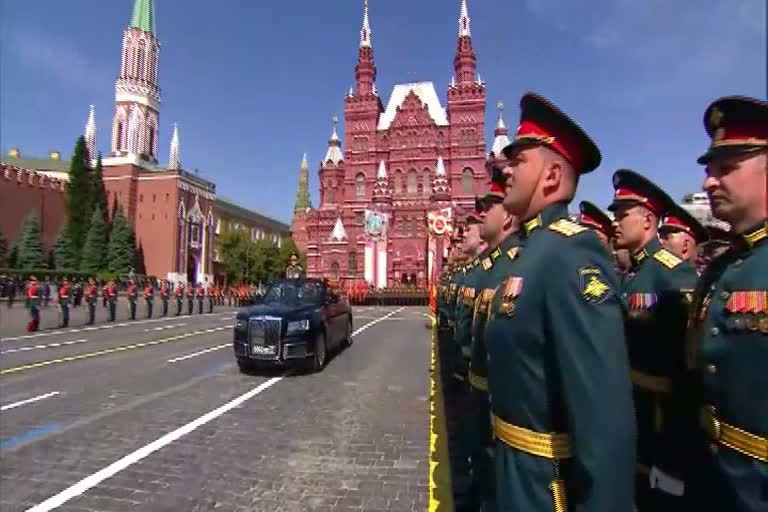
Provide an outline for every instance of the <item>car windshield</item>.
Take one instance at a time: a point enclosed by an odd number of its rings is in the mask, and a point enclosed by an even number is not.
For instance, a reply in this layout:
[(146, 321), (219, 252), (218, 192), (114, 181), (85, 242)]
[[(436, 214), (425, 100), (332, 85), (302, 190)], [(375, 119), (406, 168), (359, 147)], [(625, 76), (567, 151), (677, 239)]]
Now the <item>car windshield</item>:
[(283, 281), (272, 284), (267, 290), (263, 299), (265, 303), (272, 303), (276, 302), (283, 303), (319, 303), (322, 298), (322, 284), (318, 282), (295, 282)]

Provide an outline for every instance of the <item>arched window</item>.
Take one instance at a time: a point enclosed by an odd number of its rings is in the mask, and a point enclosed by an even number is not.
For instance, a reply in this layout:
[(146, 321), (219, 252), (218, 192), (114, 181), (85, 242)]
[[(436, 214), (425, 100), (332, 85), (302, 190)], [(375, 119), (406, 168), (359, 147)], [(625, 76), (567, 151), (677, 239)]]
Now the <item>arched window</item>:
[(349, 272), (354, 275), (357, 271), (357, 256), (356, 252), (350, 252), (348, 255), (348, 266)]
[(331, 265), (330, 271), (331, 273), (331, 279), (336, 280), (338, 280), (339, 277), (340, 267), (338, 262), (334, 261)]
[(402, 171), (400, 170), (396, 170), (394, 174), (394, 194), (402, 194)]
[(422, 175), (423, 196), (429, 196), (431, 191), (431, 180), (430, 173), (429, 169), (425, 168)]
[(118, 121), (117, 125), (116, 134), (116, 148), (119, 152), (119, 150), (123, 149), (124, 144), (124, 140), (123, 136), (124, 128), (122, 121)]
[(148, 130), (148, 145), (147, 143), (149, 155), (154, 157), (155, 155), (155, 131), (154, 127), (150, 126)]
[(142, 80), (146, 79), (145, 78), (145, 46), (142, 42), (138, 48), (137, 63), (137, 77)]
[(334, 188), (329, 187), (327, 188), (326, 189), (326, 202), (329, 203), (333, 203), (335, 200)]
[(355, 178), (355, 196), (357, 200), (365, 200), (365, 176), (363, 173), (359, 173)]
[(471, 168), (464, 168), (462, 175), (462, 184), (463, 194), (467, 195), (471, 195), (473, 192), (473, 172)]
[(415, 169), (411, 169), (408, 173), (407, 178), (407, 192), (408, 196), (417, 196), (417, 173)]

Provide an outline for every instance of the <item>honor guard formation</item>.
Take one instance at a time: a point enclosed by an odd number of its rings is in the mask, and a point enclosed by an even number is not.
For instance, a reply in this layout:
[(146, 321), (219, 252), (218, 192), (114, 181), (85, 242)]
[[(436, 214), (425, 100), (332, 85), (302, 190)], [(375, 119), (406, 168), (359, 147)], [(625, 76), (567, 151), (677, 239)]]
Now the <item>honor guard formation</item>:
[[(138, 315), (149, 319), (155, 315), (161, 317), (172, 315), (212, 313), (215, 305), (234, 307), (250, 304), (259, 294), (259, 288), (243, 284), (236, 287), (213, 284), (206, 286), (201, 282), (187, 285), (182, 282), (175, 283), (164, 280), (146, 279), (139, 281), (133, 278), (122, 281), (109, 280), (98, 285), (94, 278), (90, 278), (85, 282), (64, 277), (57, 283), (47, 280), (39, 282), (35, 275), (29, 275), (26, 282), (20, 277), (0, 276), (0, 296), (6, 299), (8, 308), (12, 308), (20, 291), (25, 291), (25, 304), (30, 319), (27, 325), (27, 332), (37, 332), (40, 328), (41, 312), (48, 309), (51, 296), (55, 299), (59, 327), (65, 328), (69, 326), (72, 310), (84, 305), (84, 324), (93, 325), (97, 319), (97, 303), (100, 295), (106, 322), (116, 322), (118, 307), (126, 307), (129, 320), (136, 320)], [(160, 299), (159, 310), (155, 312), (156, 297)], [(175, 298), (175, 310), (168, 306)], [(126, 305), (120, 306), (120, 297), (124, 298)]]
[(729, 232), (703, 226), (660, 187), (635, 170), (619, 169), (612, 174), (613, 198), (602, 206), (585, 200), (579, 204), (579, 223), (569, 219), (568, 204), (573, 200), (580, 176), (596, 169), (602, 161), (598, 146), (576, 122), (543, 96), (529, 92), (522, 97), (519, 127), (513, 141), (503, 150), (506, 166), (492, 168), (490, 190), (476, 200), (474, 210), (466, 214), (464, 229), (455, 231), (438, 286), (438, 343), (453, 497), (456, 511), (557, 511), (626, 512), (690, 511), (767, 512), (768, 503), (768, 102), (735, 95), (715, 100), (704, 112), (704, 129), (712, 142), (698, 163), (704, 166), (703, 190), (708, 194), (713, 216), (730, 224)]

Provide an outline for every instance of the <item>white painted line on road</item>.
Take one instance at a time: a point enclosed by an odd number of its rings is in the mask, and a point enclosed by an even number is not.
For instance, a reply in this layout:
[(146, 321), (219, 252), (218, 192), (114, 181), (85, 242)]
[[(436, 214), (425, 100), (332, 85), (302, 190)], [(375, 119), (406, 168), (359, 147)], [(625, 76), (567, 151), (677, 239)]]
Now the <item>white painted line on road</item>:
[(3, 411), (15, 408), (24, 405), (35, 402), (54, 396), (61, 394), (58, 390), (41, 395), (31, 398), (17, 402), (5, 405), (0, 407), (0, 411)]
[(264, 391), (283, 379), (287, 372), (281, 376), (272, 378), (249, 391), (187, 424), (161, 437), (149, 444), (118, 460), (99, 471), (83, 479), (41, 503), (27, 510), (27, 512), (46, 512), (56, 508), (123, 470), (145, 458), (149, 455), (224, 414)]
[[(48, 512), (62, 505), (130, 466), (140, 461), (160, 449), (244, 403), (277, 383), (290, 373), (290, 370), (279, 377), (274, 377), (223, 405), (169, 433), (116, 461), (108, 466), (85, 478), (39, 504), (27, 510), (27, 512)], [(351, 334), (355, 335), (404, 309), (400, 308), (380, 318), (358, 328)]]
[(110, 329), (116, 327), (123, 327), (148, 323), (171, 321), (188, 318), (214, 316), (220, 316), (223, 318), (235, 318), (235, 312), (228, 312), (226, 313), (208, 313), (192, 315), (171, 316), (153, 319), (149, 319), (127, 322), (123, 322), (115, 324), (98, 325), (66, 330), (60, 330), (20, 336), (0, 338), (0, 342), (45, 337), (73, 333), (105, 329)]
[(227, 347), (229, 347), (233, 344), (229, 343), (216, 346), (179, 357), (167, 360), (168, 363), (172, 363), (185, 360), (207, 353)]
[(144, 332), (157, 331), (176, 328), (188, 325), (185, 323), (180, 323), (178, 324), (172, 324), (167, 326), (163, 326), (152, 328), (145, 329)]
[(29, 351), (33, 350), (49, 348), (53, 348), (72, 345), (87, 342), (87, 339), (78, 339), (64, 342), (54, 343), (43, 345), (28, 346), (12, 349), (0, 351), (0, 356), (17, 352)]

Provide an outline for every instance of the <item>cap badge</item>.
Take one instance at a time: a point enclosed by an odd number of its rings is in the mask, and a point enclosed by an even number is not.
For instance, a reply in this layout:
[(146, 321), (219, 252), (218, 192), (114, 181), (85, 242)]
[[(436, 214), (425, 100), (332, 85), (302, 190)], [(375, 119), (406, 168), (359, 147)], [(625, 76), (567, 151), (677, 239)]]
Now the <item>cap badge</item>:
[(723, 117), (723, 113), (717, 108), (714, 108), (710, 114), (709, 121), (711, 129), (714, 129), (718, 127)]

